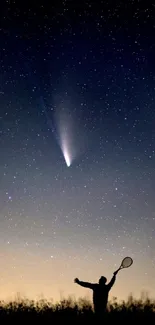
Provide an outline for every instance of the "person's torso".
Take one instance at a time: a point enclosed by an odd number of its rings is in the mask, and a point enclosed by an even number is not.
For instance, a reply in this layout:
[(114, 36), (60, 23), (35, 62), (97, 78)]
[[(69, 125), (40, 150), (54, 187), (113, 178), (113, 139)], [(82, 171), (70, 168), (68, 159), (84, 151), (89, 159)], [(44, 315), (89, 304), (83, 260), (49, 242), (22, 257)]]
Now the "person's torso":
[(105, 284), (104, 288), (103, 286), (101, 287), (100, 285), (96, 284), (95, 288), (94, 286), (93, 295), (93, 301), (94, 305), (102, 306), (107, 304), (108, 299), (108, 295), (109, 291), (107, 286)]

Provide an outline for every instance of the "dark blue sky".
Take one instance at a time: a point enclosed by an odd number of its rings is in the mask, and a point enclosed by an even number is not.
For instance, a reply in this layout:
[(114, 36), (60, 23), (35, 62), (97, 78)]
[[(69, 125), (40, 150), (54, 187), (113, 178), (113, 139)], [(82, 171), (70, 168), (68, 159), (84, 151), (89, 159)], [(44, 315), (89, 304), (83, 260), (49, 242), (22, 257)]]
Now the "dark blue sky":
[[(1, 19), (0, 39), (1, 43), (0, 56), (1, 69), (0, 78), (0, 204), (1, 250), (4, 267), (1, 278), (2, 296), (21, 290), (33, 296), (42, 291), (47, 295), (53, 295), (49, 288), (53, 285), (50, 274), (54, 280), (53, 294), (56, 298), (60, 287), (67, 293), (72, 292), (80, 293), (71, 281), (75, 276), (88, 277), (91, 282), (103, 272), (110, 274), (125, 255), (131, 255), (134, 259), (132, 275), (125, 290), (126, 278), (121, 274), (114, 293), (122, 298), (132, 290), (137, 295), (144, 288), (153, 293), (152, 281), (155, 265), (154, 244), (155, 221), (154, 204), (155, 182), (155, 107), (155, 67), (154, 63), (155, 49), (154, 35), (155, 29), (154, 17), (155, 9), (154, 5), (137, 1), (100, 1), (96, 2), (52, 1), (52, 4), (41, 3), (34, 5), (27, 2), (9, 1), (4, 3), (0, 13)], [(71, 161), (71, 167), (67, 168), (63, 155), (66, 145)], [(38, 262), (41, 266), (41, 270), (35, 283)], [(142, 272), (137, 281), (138, 272)]]

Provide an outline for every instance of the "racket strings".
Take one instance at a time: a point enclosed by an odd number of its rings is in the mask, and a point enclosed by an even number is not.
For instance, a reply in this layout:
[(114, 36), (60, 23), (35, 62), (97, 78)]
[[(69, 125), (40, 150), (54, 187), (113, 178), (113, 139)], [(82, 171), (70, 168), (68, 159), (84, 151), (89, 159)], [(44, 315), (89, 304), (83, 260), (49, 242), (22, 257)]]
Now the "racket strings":
[(132, 265), (133, 261), (131, 257), (127, 257), (123, 259), (122, 264), (121, 263), (122, 268), (126, 268)]

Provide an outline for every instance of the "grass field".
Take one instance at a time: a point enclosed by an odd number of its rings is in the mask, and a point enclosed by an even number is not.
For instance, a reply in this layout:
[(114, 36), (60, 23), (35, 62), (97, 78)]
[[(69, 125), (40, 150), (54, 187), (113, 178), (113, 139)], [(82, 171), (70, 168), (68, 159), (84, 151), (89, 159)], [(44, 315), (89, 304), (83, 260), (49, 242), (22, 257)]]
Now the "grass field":
[[(29, 324), (67, 324), (86, 324), (91, 323), (97, 324), (90, 301), (82, 298), (77, 301), (72, 298), (62, 299), (58, 304), (53, 304), (52, 301), (48, 301), (41, 298), (38, 302), (24, 298), (18, 296), (15, 301), (7, 302), (0, 301), (0, 324), (22, 324), (20, 323)], [(119, 304), (115, 298), (109, 303), (107, 311), (105, 317), (104, 323), (109, 324), (115, 323), (119, 322), (119, 324), (128, 324), (129, 322), (132, 324), (140, 324), (142, 321), (148, 324), (155, 324), (155, 300), (152, 300), (146, 297), (141, 299), (137, 300), (130, 296), (126, 302), (124, 301)]]

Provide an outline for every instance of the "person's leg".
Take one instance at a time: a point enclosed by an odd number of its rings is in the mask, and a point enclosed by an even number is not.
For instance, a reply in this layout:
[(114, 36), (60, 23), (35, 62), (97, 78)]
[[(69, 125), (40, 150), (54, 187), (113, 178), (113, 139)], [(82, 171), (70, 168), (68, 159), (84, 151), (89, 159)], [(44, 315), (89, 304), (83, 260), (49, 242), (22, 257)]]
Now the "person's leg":
[(95, 316), (96, 324), (100, 324), (103, 323), (105, 314), (105, 310), (102, 308), (103, 309), (99, 308), (94, 308)]

